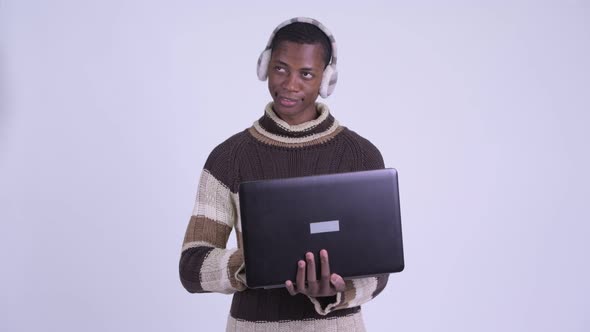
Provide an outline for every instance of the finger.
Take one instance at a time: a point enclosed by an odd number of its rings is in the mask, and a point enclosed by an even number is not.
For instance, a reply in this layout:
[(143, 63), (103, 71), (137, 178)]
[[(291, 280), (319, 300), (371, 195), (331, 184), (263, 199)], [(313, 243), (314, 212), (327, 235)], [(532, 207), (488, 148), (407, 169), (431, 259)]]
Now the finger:
[(298, 269), (296, 279), (296, 284), (297, 292), (301, 293), (305, 293), (305, 271), (306, 265), (305, 261), (301, 260), (298, 263)]
[(321, 271), (321, 278), (324, 279), (329, 280), (330, 276), (330, 271), (329, 258), (327, 250), (323, 249), (320, 251)]
[(312, 281), (308, 281), (307, 284), (307, 288), (305, 292), (305, 294), (313, 297), (321, 296), (320, 289), (320, 285), (318, 281), (316, 280)]
[(334, 272), (331, 276), (330, 280), (332, 285), (337, 292), (344, 292), (346, 287), (346, 285), (344, 279), (339, 275), (335, 273)]
[(307, 283), (307, 295), (313, 296), (317, 296), (319, 289), (319, 283), (317, 282), (317, 278), (315, 262), (315, 258), (312, 252), (306, 253)]
[(309, 281), (313, 281), (317, 280), (315, 261), (314, 253), (309, 252), (306, 254), (307, 266), (307, 280)]
[(287, 280), (285, 283), (286, 288), (289, 293), (289, 294), (293, 296), (297, 294), (294, 288), (294, 286), (291, 280)]
[(321, 277), (320, 284), (320, 290), (321, 292), (325, 292), (329, 290), (330, 286), (330, 270), (328, 252), (324, 249), (320, 251), (321, 272), (320, 273)]

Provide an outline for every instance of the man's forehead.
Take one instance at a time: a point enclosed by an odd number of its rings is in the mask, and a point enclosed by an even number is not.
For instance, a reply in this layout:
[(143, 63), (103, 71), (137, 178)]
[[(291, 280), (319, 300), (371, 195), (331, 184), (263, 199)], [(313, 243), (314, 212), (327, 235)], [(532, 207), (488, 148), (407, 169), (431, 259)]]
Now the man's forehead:
[(309, 44), (311, 43), (299, 43), (287, 41), (281, 41), (272, 51), (272, 58), (275, 60), (295, 60), (307, 62), (311, 64), (319, 62), (319, 66), (323, 62), (324, 50), (321, 44), (317, 43)]

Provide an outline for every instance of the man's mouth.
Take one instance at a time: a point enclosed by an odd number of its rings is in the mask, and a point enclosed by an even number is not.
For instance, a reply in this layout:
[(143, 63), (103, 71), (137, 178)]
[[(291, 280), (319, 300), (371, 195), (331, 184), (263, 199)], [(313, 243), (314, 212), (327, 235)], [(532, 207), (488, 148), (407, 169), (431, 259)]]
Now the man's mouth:
[(299, 100), (297, 99), (290, 98), (279, 96), (278, 99), (279, 104), (285, 107), (291, 107), (295, 105), (296, 105)]

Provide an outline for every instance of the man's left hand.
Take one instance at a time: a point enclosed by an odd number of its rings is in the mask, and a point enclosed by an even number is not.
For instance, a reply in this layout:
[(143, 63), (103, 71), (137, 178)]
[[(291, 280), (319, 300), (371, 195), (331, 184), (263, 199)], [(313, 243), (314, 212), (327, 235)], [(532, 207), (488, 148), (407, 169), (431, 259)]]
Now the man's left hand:
[(320, 252), (320, 280), (317, 279), (315, 260), (314, 254), (310, 252), (306, 253), (306, 260), (302, 260), (298, 261), (298, 267), (295, 286), (291, 280), (286, 280), (285, 285), (290, 295), (295, 295), (299, 293), (314, 297), (324, 297), (333, 296), (345, 290), (345, 283), (342, 277), (335, 273), (330, 273), (329, 259), (327, 250), (323, 249)]

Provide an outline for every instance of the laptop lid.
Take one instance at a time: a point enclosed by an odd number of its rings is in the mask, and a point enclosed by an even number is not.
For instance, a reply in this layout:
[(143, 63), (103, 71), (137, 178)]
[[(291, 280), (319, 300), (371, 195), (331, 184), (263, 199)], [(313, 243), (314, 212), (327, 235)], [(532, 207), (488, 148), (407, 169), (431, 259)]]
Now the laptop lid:
[[(329, 252), (331, 272), (340, 274), (345, 279), (402, 271), (404, 267), (397, 171), (391, 168), (386, 169), (292, 178), (243, 182), (239, 188), (240, 209), (247, 284), (252, 288), (283, 287), (285, 280), (295, 280), (298, 260), (304, 259), (305, 252), (312, 252), (318, 257), (320, 249), (325, 249)], [(318, 258), (316, 271), (320, 271)]]

